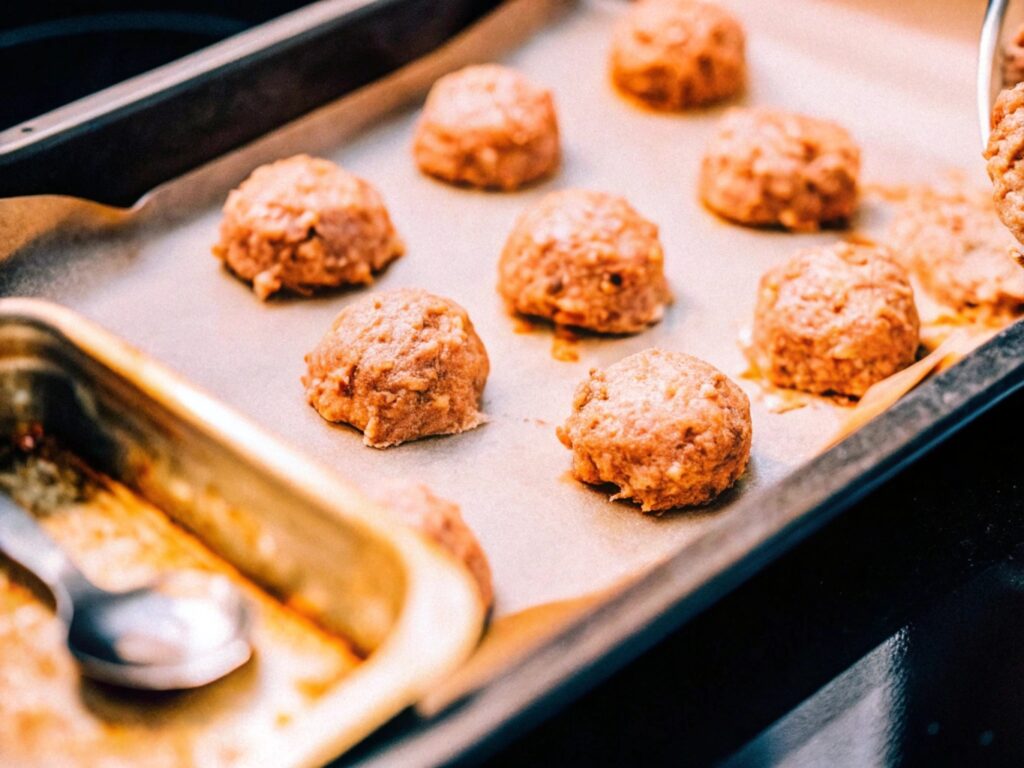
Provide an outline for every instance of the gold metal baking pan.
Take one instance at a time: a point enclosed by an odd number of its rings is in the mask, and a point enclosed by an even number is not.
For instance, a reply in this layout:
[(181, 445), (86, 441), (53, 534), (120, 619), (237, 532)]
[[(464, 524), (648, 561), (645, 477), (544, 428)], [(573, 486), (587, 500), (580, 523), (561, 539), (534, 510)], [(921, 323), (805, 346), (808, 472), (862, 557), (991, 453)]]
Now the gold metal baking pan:
[[(223, 680), (196, 691), (167, 694), (128, 693), (81, 679), (64, 647), (60, 627), (34, 583), (8, 561), (0, 563), (0, 765), (237, 765), (316, 766), (335, 756), (417, 699), (456, 666), (476, 644), (484, 614), (474, 585), (462, 567), (314, 463), (120, 341), (66, 309), (37, 300), (0, 300), (0, 485), (21, 500), (38, 501), (43, 523), (97, 582), (115, 588), (140, 583), (161, 568), (189, 567), (223, 572), (241, 584), (256, 608), (254, 660)], [(30, 449), (38, 442), (51, 446), (38, 454)]]

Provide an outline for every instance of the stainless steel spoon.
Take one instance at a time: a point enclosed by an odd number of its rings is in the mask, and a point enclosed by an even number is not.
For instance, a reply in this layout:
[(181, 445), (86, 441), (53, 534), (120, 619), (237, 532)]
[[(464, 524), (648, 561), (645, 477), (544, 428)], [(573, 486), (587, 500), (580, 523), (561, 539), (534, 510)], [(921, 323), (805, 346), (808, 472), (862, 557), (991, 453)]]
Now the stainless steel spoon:
[(980, 35), (977, 74), (977, 96), (979, 125), (983, 147), (987, 145), (990, 131), (990, 118), (995, 101), (1003, 87), (1003, 50), (1004, 30), (1007, 20), (1009, 0), (989, 0)]
[(171, 690), (197, 687), (215, 681), (244, 664), (251, 657), (249, 605), (239, 591), (224, 577), (190, 571), (173, 573), (150, 586), (117, 593), (106, 591), (92, 584), (30, 514), (6, 496), (0, 494), (0, 550), (38, 577), (53, 593), (58, 614), (68, 630), (67, 644), (85, 676), (118, 686), (151, 690)]

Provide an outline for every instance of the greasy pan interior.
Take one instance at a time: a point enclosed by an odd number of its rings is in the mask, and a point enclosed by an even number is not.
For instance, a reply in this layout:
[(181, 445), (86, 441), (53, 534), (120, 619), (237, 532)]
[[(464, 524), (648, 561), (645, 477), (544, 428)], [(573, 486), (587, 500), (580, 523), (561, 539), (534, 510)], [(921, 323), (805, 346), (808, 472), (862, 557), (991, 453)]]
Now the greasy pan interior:
[[(412, 701), (463, 658), (476, 641), (483, 615), (475, 589), (459, 567), (346, 487), (215, 402), (203, 396), (144, 357), (66, 310), (35, 301), (3, 300), (0, 307), (0, 430), (7, 436), (18, 424), (35, 423), (97, 470), (132, 488), (202, 540), (210, 550), (268, 591), (349, 643), (365, 660), (347, 676), (320, 693), (309, 713), (266, 737), (257, 761), (269, 765), (314, 765), (338, 753)], [(265, 696), (260, 685), (248, 697)], [(256, 704), (273, 708), (274, 700)]]

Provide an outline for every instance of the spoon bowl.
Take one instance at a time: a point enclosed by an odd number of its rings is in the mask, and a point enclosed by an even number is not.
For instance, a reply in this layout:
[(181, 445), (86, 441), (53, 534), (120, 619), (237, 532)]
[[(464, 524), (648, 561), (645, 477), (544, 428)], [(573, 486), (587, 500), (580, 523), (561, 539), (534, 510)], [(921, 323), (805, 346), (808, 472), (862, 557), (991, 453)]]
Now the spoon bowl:
[(170, 573), (151, 586), (120, 593), (95, 590), (76, 596), (68, 631), (68, 647), (87, 676), (113, 685), (152, 690), (166, 690), (192, 688), (213, 682), (240, 667), (252, 656), (249, 635), (251, 624), (250, 608), (237, 589), (224, 577), (189, 571)]
[(167, 574), (151, 585), (123, 592), (109, 592), (94, 585), (29, 513), (7, 497), (0, 494), (0, 550), (37, 576), (54, 594), (58, 615), (68, 628), (67, 645), (86, 676), (120, 687), (154, 690), (168, 690), (192, 688), (208, 684), (237, 669), (251, 657), (251, 608), (239, 589), (223, 576), (197, 571), (180, 571)]

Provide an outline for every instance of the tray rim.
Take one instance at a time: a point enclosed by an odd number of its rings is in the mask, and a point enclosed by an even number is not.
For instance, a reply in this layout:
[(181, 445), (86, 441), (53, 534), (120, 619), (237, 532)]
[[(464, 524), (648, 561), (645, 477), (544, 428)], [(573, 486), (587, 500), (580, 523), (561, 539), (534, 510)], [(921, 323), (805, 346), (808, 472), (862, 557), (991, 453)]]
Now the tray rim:
[(0, 334), (5, 326), (31, 327), (101, 366), (120, 381), (142, 392), (170, 415), (217, 442), (243, 462), (289, 488), (311, 510), (362, 531), (390, 546), (406, 574), (407, 591), (400, 611), (384, 641), (357, 666), (340, 685), (320, 699), (316, 725), (336, 729), (317, 743), (291, 744), (283, 752), (258, 756), (258, 764), (270, 766), (316, 766), (335, 758), (412, 704), (470, 655), (480, 636), (486, 614), (474, 581), (465, 568), (439, 546), (404, 525), (332, 472), (186, 381), (145, 354), (67, 308), (45, 300), (30, 298), (1, 298), (0, 303)]
[[(410, 40), (408, 27), (397, 29), (406, 36), (404, 49), (374, 33), (374, 26), (419, 2), (437, 6), (443, 0), (317, 0), (168, 63), (0, 131), (0, 197), (57, 196), (75, 198), (85, 190), (94, 200), (113, 208), (135, 209), (155, 187), (254, 141), (324, 104), (352, 93), (425, 56), (485, 18), (502, 5), (517, 0), (444, 0), (441, 10), (450, 12), (463, 26), (418, 29)], [(300, 78), (304, 76), (302, 51), (343, 52), (356, 41), (365, 66), (349, 78), (316, 80), (316, 101), (301, 99), (239, 114), (238, 93), (278, 87), (266, 70), (273, 64), (275, 72), (285, 68)], [(176, 125), (187, 120), (208, 122), (220, 129), (203, 133), (205, 142), (191, 141), (182, 148), (169, 124)], [(113, 158), (98, 150), (94, 134), (102, 130), (118, 134), (118, 154)], [(47, 154), (58, 156), (68, 172), (55, 175), (45, 162)], [(94, 177), (107, 175), (111, 165), (118, 171), (104, 193)], [(190, 93), (200, 102), (198, 113), (186, 99)], [(73, 172), (81, 166), (91, 171), (84, 179)], [(156, 169), (153, 159), (172, 154)], [(125, 173), (132, 160), (136, 167), (134, 174)], [(191, 152), (188, 164), (180, 156)], [(100, 167), (92, 154), (106, 162)]]
[[(482, 687), (459, 700), (411, 736), (398, 735), (355, 760), (354, 766), (389, 766), (402, 759), (418, 764), (439, 764), (458, 759), (480, 759), (509, 738), (604, 679), (850, 507), (877, 487), (980, 415), (1024, 387), (1024, 326), (1019, 322), (1007, 328), (952, 368), (926, 381), (885, 412), (829, 450), (798, 467), (775, 484), (749, 494), (728, 511), (715, 518), (707, 531), (630, 585), (564, 627)], [(694, 578), (694, 552), (707, 550), (715, 563), (701, 579)], [(754, 527), (764, 535), (759, 539), (752, 537)], [(755, 519), (760, 510), (769, 520)], [(203, 50), (188, 58), (202, 59)], [(897, 437), (885, 445), (891, 431)]]

